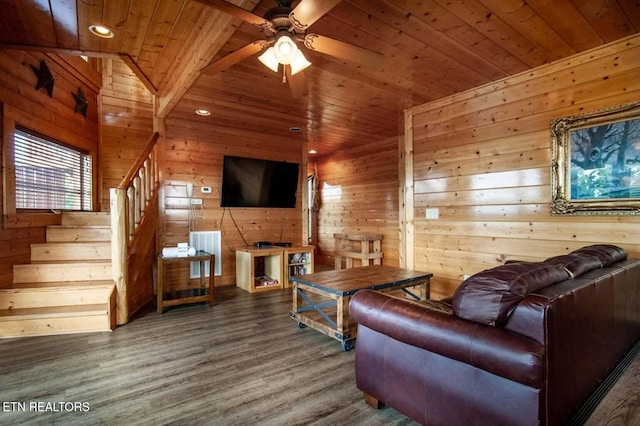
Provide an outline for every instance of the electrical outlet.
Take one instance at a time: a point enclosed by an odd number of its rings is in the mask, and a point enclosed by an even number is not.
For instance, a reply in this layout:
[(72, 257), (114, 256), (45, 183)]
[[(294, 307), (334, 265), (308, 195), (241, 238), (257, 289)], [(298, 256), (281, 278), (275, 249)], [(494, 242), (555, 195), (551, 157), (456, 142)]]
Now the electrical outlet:
[(205, 193), (208, 194), (212, 193), (212, 187), (208, 186), (205, 186), (201, 187), (201, 193)]
[(203, 200), (198, 198), (193, 198), (195, 199), (191, 199), (191, 204), (194, 205), (201, 205), (203, 204)]

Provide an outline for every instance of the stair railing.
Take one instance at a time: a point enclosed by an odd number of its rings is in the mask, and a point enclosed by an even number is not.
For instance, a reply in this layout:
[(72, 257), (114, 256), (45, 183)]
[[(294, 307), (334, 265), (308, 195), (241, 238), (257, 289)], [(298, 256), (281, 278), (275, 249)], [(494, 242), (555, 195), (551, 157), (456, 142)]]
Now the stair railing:
[(151, 208), (150, 201), (154, 199), (158, 189), (160, 180), (159, 171), (159, 151), (157, 142), (160, 134), (155, 131), (117, 188), (110, 188), (110, 200), (112, 236), (111, 240), (112, 252), (113, 277), (116, 284), (117, 294), (116, 311), (118, 324), (126, 324), (129, 319), (129, 310), (127, 292), (129, 281), (129, 255), (138, 229), (145, 218), (145, 213)]

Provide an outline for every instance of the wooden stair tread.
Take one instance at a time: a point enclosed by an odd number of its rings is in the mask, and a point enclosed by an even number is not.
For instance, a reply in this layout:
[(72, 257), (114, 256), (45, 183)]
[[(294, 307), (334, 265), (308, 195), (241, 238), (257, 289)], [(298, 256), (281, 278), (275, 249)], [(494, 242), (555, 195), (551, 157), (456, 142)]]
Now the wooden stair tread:
[(52, 225), (46, 227), (46, 242), (69, 242), (73, 243), (96, 242), (110, 242), (111, 238), (111, 227), (102, 225)]
[(85, 241), (81, 242), (71, 241), (54, 241), (42, 243), (32, 243), (31, 247), (41, 248), (45, 248), (49, 247), (53, 248), (72, 247), (78, 244), (93, 246), (98, 246), (100, 247), (105, 246), (109, 246), (111, 245), (110, 241), (104, 241), (98, 240), (100, 241)]
[(70, 241), (55, 241), (44, 243), (35, 243), (30, 245), (31, 251), (31, 263), (73, 262), (92, 261), (110, 261), (112, 255), (111, 250), (112, 250), (110, 241), (68, 242)]
[(85, 306), (97, 304), (109, 304), (115, 295), (115, 285), (105, 285), (103, 286), (88, 286), (76, 287), (72, 286), (60, 287), (26, 288), (22, 288), (6, 289), (0, 290), (0, 309), (5, 310), (36, 308), (47, 308), (59, 306)]
[(42, 260), (32, 260), (29, 265), (37, 265), (39, 266), (48, 265), (71, 264), (76, 265), (80, 263), (85, 264), (111, 264), (111, 262), (104, 259), (87, 259), (75, 260), (71, 259), (67, 260), (58, 259), (54, 261)]
[(97, 261), (89, 260), (73, 261), (68, 263), (65, 261), (45, 262), (31, 263), (18, 265), (14, 265), (14, 271), (18, 269), (28, 270), (29, 269), (42, 269), (44, 268), (53, 269), (57, 267), (71, 268), (74, 267), (78, 269), (89, 267), (102, 266), (110, 268), (112, 263), (110, 260), (102, 259), (95, 260)]
[(51, 225), (47, 226), (50, 228), (61, 229), (110, 229), (110, 225), (104, 225), (92, 224), (88, 225), (78, 224), (71, 224), (69, 225)]
[(0, 310), (0, 321), (33, 318), (41, 319), (45, 318), (64, 317), (72, 317), (81, 314), (82, 316), (93, 315), (104, 315), (108, 313), (108, 303), (101, 304), (81, 305), (70, 305), (50, 307), (25, 308), (15, 309), (8, 309)]
[(30, 246), (32, 250), (35, 249), (43, 251), (50, 250), (57, 250), (72, 249), (79, 248), (78, 246), (83, 249), (88, 247), (93, 248), (102, 248), (111, 246), (111, 241), (106, 241), (100, 240), (98, 241), (86, 241), (82, 242), (70, 241), (54, 241), (43, 243), (32, 243)]
[[(69, 291), (71, 290), (76, 291), (89, 290), (93, 291), (98, 290), (111, 290), (115, 285), (113, 282), (107, 281), (96, 281), (96, 284), (84, 285), (78, 283), (80, 282), (68, 282), (67, 286), (64, 281), (61, 285), (52, 285), (24, 288), (25, 287), (15, 288), (8, 288), (0, 289), (0, 293), (13, 292), (22, 292), (30, 290), (42, 292), (47, 291)], [(47, 284), (56, 284), (54, 283), (44, 283)], [(34, 283), (37, 284), (44, 284), (42, 283)]]
[(79, 281), (108, 280), (113, 278), (112, 265), (111, 261), (87, 262), (82, 262), (62, 263), (58, 262), (54, 263), (37, 263), (18, 265), (14, 265), (13, 270), (13, 283), (38, 282), (65, 281)]
[(97, 224), (101, 225), (110, 226), (111, 216), (109, 212), (65, 212), (62, 216), (62, 225), (88, 225)]
[(112, 280), (96, 280), (94, 281), (86, 280), (84, 281), (62, 281), (23, 283), (13, 283), (11, 288), (15, 289), (38, 288), (50, 288), (55, 287), (64, 288), (75, 287), (73, 288), (85, 287), (89, 287), (112, 286), (116, 283)]

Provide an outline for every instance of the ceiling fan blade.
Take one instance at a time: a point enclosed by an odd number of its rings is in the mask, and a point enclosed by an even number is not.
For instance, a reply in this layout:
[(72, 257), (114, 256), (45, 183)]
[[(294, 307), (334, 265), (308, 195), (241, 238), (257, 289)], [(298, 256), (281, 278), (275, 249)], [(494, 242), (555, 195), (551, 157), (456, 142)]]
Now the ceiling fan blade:
[(304, 71), (300, 71), (294, 75), (291, 75), (291, 66), (285, 66), (285, 70), (287, 82), (293, 98), (296, 99), (302, 98), (308, 94), (308, 85), (306, 77)]
[(327, 37), (312, 33), (306, 35), (304, 41), (305, 46), (312, 50), (352, 62), (356, 62), (365, 66), (368, 68), (377, 69), (382, 66), (384, 57), (382, 54), (350, 44)]
[(325, 14), (343, 0), (302, 0), (294, 9), (290, 14), (291, 21), (298, 29), (306, 29), (319, 19)]
[(202, 74), (212, 75), (224, 70), (262, 50), (266, 46), (266, 41), (259, 40), (245, 46), (231, 53), (216, 61), (209, 64), (200, 70)]
[(271, 24), (267, 20), (242, 8), (222, 0), (195, 0), (195, 1), (224, 12), (244, 21), (262, 27), (267, 27)]

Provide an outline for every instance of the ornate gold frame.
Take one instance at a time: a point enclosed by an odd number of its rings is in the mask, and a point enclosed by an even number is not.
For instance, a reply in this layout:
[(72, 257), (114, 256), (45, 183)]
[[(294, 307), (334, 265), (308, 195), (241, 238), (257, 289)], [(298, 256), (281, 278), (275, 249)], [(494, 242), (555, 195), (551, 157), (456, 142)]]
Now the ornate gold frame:
[[(633, 164), (629, 177), (625, 182), (631, 184), (627, 192), (632, 195), (624, 197), (572, 196), (572, 192), (578, 185), (577, 180), (572, 180), (578, 172), (572, 170), (572, 136), (576, 137), (576, 149), (584, 147), (584, 136), (593, 134), (609, 125), (631, 127), (640, 125), (640, 102), (627, 104), (597, 111), (593, 113), (565, 118), (554, 119), (551, 123), (552, 148), (551, 175), (551, 213), (557, 215), (640, 215), (640, 183), (637, 172), (636, 161), (640, 164), (638, 154), (634, 159), (626, 160), (625, 164)], [(640, 154), (640, 137), (632, 140), (621, 138), (626, 144), (623, 152), (633, 149)], [(592, 150), (599, 159), (602, 154), (599, 147), (605, 147), (604, 143)], [(605, 170), (605, 168), (587, 170), (580, 168), (580, 173), (584, 174), (596, 170)], [(609, 175), (609, 184), (613, 187), (613, 178)], [(613, 153), (607, 152), (607, 158), (611, 157)], [(578, 137), (582, 144), (578, 146)]]

